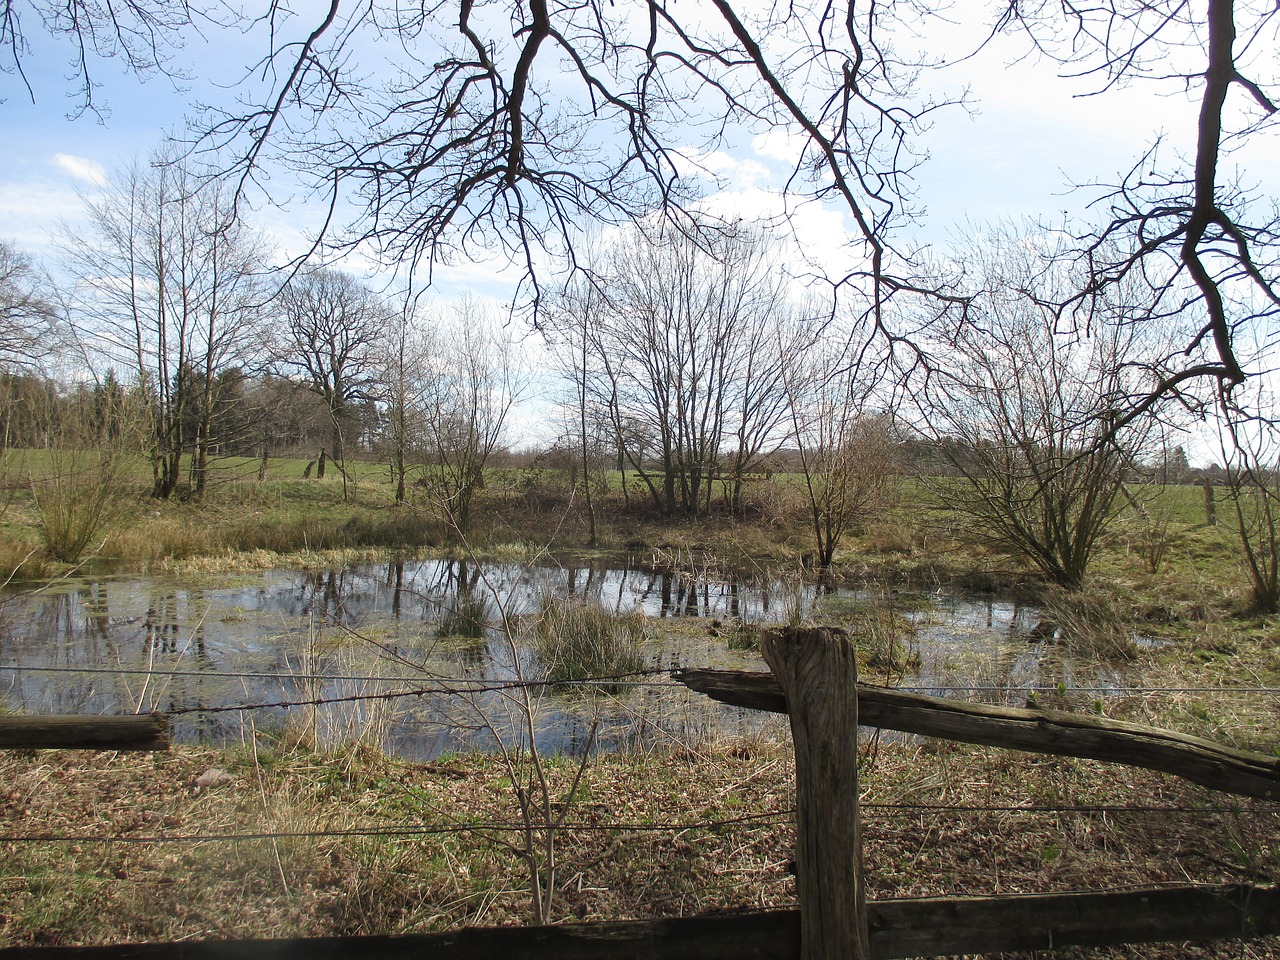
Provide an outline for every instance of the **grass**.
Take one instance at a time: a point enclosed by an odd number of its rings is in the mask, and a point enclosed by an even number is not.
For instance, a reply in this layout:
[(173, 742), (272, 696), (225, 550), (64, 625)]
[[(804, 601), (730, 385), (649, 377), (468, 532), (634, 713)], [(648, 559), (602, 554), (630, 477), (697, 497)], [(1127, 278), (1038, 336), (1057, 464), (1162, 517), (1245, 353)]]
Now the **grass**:
[[(498, 760), (479, 754), (416, 765), (361, 751), (220, 754), (187, 746), (161, 755), (42, 754), (38, 759), (0, 754), (0, 809), (14, 832), (124, 836), (136, 843), (0, 844), (0, 946), (225, 938), (407, 933), (519, 922), (528, 910), (522, 871), (496, 824), (518, 824)], [(1280, 823), (1274, 804), (1228, 803), (1164, 777), (1102, 765), (954, 745), (882, 747), (867, 751), (862, 770), (869, 897), (959, 896), (1179, 882), (1275, 881), (1280, 875), (1274, 840)], [(684, 916), (724, 910), (792, 907), (793, 781), (786, 738), (732, 739), (669, 746), (649, 754), (600, 756), (588, 767), (562, 845), (556, 919), (576, 920)], [(566, 792), (576, 771), (572, 761), (552, 758), (546, 768), (556, 790)], [(224, 766), (234, 779), (208, 790), (192, 790), (194, 779), (215, 764)], [(1177, 957), (1182, 944), (1101, 956)], [(1201, 957), (1240, 957), (1241, 944), (1202, 945)], [(196, 843), (144, 841), (144, 837), (198, 835), (234, 838)], [(1254, 942), (1245, 956), (1270, 956), (1275, 940)], [(387, 830), (376, 836), (339, 836), (353, 828)], [(1185, 812), (1150, 813), (1152, 805)]]
[[(103, 545), (93, 562), (123, 569), (151, 569), (217, 557), (223, 570), (242, 557), (246, 569), (324, 551), (446, 552), (457, 549), (449, 530), (420, 490), (413, 489), (406, 504), (396, 504), (388, 468), (376, 462), (348, 461), (348, 484), (334, 471), (323, 480), (304, 480), (305, 459), (271, 459), (265, 480), (257, 481), (258, 460), (236, 457), (218, 461), (211, 486), (201, 502), (151, 501), (149, 467), (140, 457), (119, 468), (123, 491), (119, 515), (102, 530)], [(882, 515), (871, 517), (845, 540), (837, 554), (834, 577), (931, 590), (941, 585), (981, 588), (1037, 583), (1038, 577), (1024, 562), (967, 538), (968, 523), (948, 509), (934, 490), (903, 476)], [(601, 527), (598, 553), (692, 557), (723, 570), (752, 575), (764, 567), (798, 569), (812, 548), (802, 509), (773, 488), (793, 486), (797, 478), (778, 474), (766, 482), (768, 510), (752, 508), (746, 519), (717, 515), (672, 523), (643, 505), (629, 511), (622, 507), (616, 476), (596, 503)], [(1237, 547), (1226, 515), (1218, 526), (1205, 525), (1202, 489), (1187, 485), (1163, 490), (1148, 504), (1146, 519), (1126, 507), (1103, 544), (1093, 568), (1097, 577), (1159, 588), (1190, 582), (1186, 592), (1196, 594), (1204, 577), (1232, 590), (1231, 603), (1238, 603)], [(476, 505), (477, 522), (465, 547), (483, 557), (532, 551), (583, 551), (587, 525), (558, 472), (494, 468)], [(0, 514), (0, 557), (24, 576), (47, 575), (52, 558), (41, 543), (38, 514), (27, 483), (10, 483)], [(20, 458), (25, 477), (55, 470), (55, 456), (47, 451), (8, 451), (0, 471), (12, 481)], [(1159, 517), (1159, 558), (1153, 562), (1153, 517)]]
[[(115, 514), (98, 532), (104, 544), (93, 562), (143, 569), (199, 558), (263, 552), (282, 556), (319, 551), (376, 548), (399, 551), (428, 549), (443, 540), (444, 527), (424, 503), (395, 504), (386, 469), (375, 463), (352, 462), (348, 466), (350, 481), (345, 486), (336, 472), (322, 480), (303, 480), (304, 460), (271, 460), (266, 480), (257, 481), (257, 460), (233, 459), (218, 462), (215, 480), (201, 502), (150, 500), (150, 480), (145, 461), (135, 458), (119, 467), (117, 481), (120, 489)], [(55, 561), (62, 552), (42, 550), (41, 511), (27, 489), (10, 484), (8, 507), (0, 518), (0, 555), (21, 557), (33, 551)], [(58, 477), (58, 458), (50, 451), (30, 451), (23, 458), (24, 476), (34, 477), (36, 490), (48, 486), (40, 477)]]
[[(526, 618), (526, 627), (532, 636), (532, 646), (541, 664), (543, 677), (553, 684), (596, 678), (618, 677), (638, 672), (646, 665), (642, 647), (650, 631), (643, 613), (619, 614), (606, 610), (596, 601), (547, 596), (542, 601), (538, 610)], [(607, 684), (597, 689), (603, 692), (617, 692), (619, 688)]]

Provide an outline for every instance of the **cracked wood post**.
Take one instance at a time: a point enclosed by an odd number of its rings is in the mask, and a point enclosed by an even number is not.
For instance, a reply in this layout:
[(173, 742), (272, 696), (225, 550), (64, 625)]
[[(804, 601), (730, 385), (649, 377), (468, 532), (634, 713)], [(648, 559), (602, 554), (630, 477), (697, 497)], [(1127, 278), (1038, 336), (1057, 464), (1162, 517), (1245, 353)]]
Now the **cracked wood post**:
[(789, 628), (765, 631), (761, 640), (761, 652), (785, 692), (794, 744), (796, 772), (797, 843), (796, 847), (797, 887), (801, 920), (801, 960), (868, 960), (870, 954), (863, 880), (857, 761), (858, 702), (855, 652), (850, 638), (843, 630), (824, 628)]

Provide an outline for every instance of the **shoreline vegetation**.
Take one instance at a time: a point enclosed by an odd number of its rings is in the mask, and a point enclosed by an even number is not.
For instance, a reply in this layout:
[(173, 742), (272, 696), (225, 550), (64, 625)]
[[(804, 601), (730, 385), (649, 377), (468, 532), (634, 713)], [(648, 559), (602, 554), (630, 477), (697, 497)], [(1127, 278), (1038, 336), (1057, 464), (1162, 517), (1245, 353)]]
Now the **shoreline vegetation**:
[[(262, 731), (225, 750), (180, 744), (164, 754), (0, 751), (0, 947), (215, 938), (419, 932), (530, 921), (531, 876), (549, 882), (551, 922), (658, 917), (792, 905), (793, 779), (788, 732), (782, 720), (749, 737), (719, 736), (591, 757), (469, 753), (422, 763), (392, 758), (360, 743), (321, 752), (300, 738)], [(631, 557), (633, 562), (734, 576), (816, 577), (800, 491), (785, 475), (760, 480), (739, 515), (674, 520), (624, 505), (616, 476), (592, 498), (598, 545), (587, 550), (587, 521), (575, 489), (562, 472), (513, 467), (490, 469), (466, 539), (451, 533), (421, 493), (397, 505), (386, 466), (353, 462), (324, 480), (302, 479), (305, 461), (275, 460), (261, 482), (231, 462), (199, 501), (158, 503), (126, 484), (107, 502), (88, 551), (75, 563), (53, 560), (42, 546), (37, 506), (38, 458), (7, 451), (0, 462), (8, 481), (0, 544), (13, 591), (88, 569), (214, 578), (278, 567), (315, 568), (410, 554), (525, 564), (546, 557)], [(902, 477), (842, 541), (828, 577), (910, 591), (1014, 593), (1032, 600), (1097, 654), (1136, 663), (1148, 692), (1106, 703), (1107, 713), (1280, 756), (1280, 699), (1258, 692), (1280, 687), (1280, 625), (1255, 611), (1228, 517), (1210, 524), (1200, 485), (1167, 486), (1138, 510), (1126, 504), (1104, 535), (1083, 590), (1055, 588), (1013, 554), (969, 537), (969, 525), (932, 491)], [(862, 731), (867, 870), (872, 897), (990, 894), (1194, 882), (1276, 882), (1280, 875), (1280, 804), (1221, 796), (1159, 775), (1098, 763), (878, 735)], [(1120, 957), (1280, 957), (1280, 941), (1246, 943), (1148, 945), (1060, 955)], [(530, 814), (516, 801), (533, 782), (545, 804), (533, 819), (554, 841), (554, 871), (522, 845)]]

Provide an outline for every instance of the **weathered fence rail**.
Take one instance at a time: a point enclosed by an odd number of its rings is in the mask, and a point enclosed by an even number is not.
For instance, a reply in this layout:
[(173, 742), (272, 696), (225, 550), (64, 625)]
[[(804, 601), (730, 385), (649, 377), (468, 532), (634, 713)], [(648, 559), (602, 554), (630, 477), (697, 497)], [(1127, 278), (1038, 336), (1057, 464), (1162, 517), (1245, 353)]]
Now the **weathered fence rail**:
[(169, 746), (169, 719), (161, 714), (121, 716), (0, 716), (0, 749), (80, 749), (103, 750), (167, 750)]
[[(875, 960), (1079, 946), (1101, 947), (1115, 944), (1259, 937), (1280, 934), (1280, 888), (1230, 885), (1044, 895), (873, 901), (867, 904), (870, 957)], [(783, 910), (648, 921), (572, 924), (543, 927), (474, 928), (439, 934), (251, 940), (194, 941), (79, 947), (0, 947), (0, 960), (376, 960), (493, 960), (751, 960), (796, 960), (800, 955), (800, 912)]]
[[(1224, 746), (1211, 741), (1138, 724), (1049, 709), (1024, 709), (963, 702), (860, 683), (856, 684), (859, 724), (989, 746), (1115, 762), (1164, 772), (1221, 792), (1280, 801), (1280, 758)], [(673, 675), (684, 684), (723, 703), (786, 714), (788, 705), (780, 682), (770, 673), (683, 668)]]

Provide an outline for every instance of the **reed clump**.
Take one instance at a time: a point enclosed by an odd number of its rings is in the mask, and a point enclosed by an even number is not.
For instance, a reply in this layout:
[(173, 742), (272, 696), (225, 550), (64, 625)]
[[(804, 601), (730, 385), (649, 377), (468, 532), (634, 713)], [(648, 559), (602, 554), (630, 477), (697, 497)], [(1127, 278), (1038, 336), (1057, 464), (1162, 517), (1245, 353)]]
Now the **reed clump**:
[[(645, 667), (643, 645), (649, 635), (645, 616), (638, 612), (620, 614), (607, 610), (599, 602), (549, 596), (543, 599), (531, 620), (530, 632), (533, 649), (542, 668), (544, 679), (553, 684), (563, 684), (590, 679), (612, 679), (639, 672)], [(617, 692), (619, 685), (606, 683), (599, 688), (607, 692)]]
[(1077, 656), (1092, 657), (1105, 662), (1136, 660), (1140, 652), (1135, 639), (1133, 615), (1112, 595), (1098, 591), (1086, 595), (1076, 591), (1054, 590), (1047, 596), (1043, 607), (1046, 627), (1052, 625), (1054, 638), (1065, 645)]

